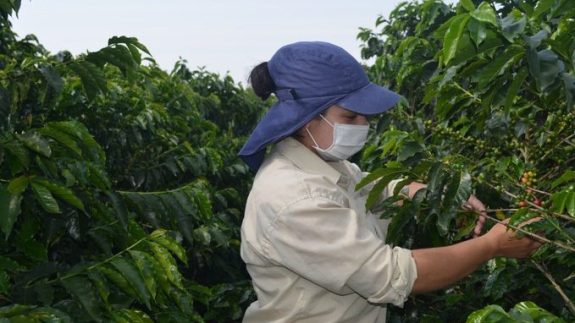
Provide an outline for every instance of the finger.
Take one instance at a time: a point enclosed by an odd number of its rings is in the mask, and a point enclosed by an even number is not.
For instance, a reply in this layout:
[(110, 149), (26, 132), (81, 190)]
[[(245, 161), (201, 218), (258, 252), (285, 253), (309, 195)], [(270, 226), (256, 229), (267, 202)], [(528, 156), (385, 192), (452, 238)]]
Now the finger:
[(475, 229), (474, 227), (474, 232), (475, 236), (479, 236), (481, 233), (483, 229), (484, 225), (486, 221), (486, 216), (487, 214), (484, 209), (480, 214), (480, 215), (477, 219)]

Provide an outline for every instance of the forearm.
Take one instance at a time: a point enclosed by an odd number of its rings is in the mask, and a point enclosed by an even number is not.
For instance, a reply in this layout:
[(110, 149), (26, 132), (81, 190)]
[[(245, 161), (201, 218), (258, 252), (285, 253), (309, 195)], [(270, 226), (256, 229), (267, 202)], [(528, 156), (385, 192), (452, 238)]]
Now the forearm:
[(496, 255), (489, 239), (482, 237), (474, 239), (469, 240), (453, 245), (444, 247), (412, 250), (412, 255), (416, 263), (418, 276), (412, 288), (412, 293), (416, 294), (431, 291), (449, 286), (467, 276), (485, 262)]

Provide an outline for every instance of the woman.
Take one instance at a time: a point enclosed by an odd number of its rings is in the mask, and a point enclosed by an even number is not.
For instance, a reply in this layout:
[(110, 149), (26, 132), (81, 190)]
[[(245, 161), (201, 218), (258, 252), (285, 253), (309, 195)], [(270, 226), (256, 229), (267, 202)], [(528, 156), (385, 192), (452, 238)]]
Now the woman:
[[(487, 260), (497, 256), (525, 257), (539, 247), (539, 243), (527, 238), (517, 238), (502, 225), (496, 225), (485, 235), (447, 247), (411, 250), (385, 245), (386, 222), (379, 219), (365, 209), (366, 190), (355, 191), (354, 187), (363, 175), (357, 166), (345, 160), (363, 148), (369, 128), (367, 116), (383, 113), (398, 101), (399, 96), (389, 90), (370, 83), (360, 64), (344, 50), (331, 44), (320, 42), (299, 42), (280, 48), (269, 62), (260, 64), (251, 72), (250, 81), (255, 92), (265, 100), (273, 92), (279, 100), (261, 120), (240, 152), (241, 158), (257, 173), (247, 203), (242, 228), (241, 254), (251, 276), (258, 299), (246, 311), (243, 322), (385, 322), (387, 302), (401, 307), (408, 295), (443, 288), (466, 276)], [(411, 196), (424, 185), (413, 182), (405, 193)], [(479, 210), (484, 210), (483, 205), (473, 197), (468, 204)], [(475, 233), (480, 234), (482, 224), (479, 220)], [(266, 157), (266, 147), (275, 144)], [(394, 187), (387, 187), (384, 198)]]

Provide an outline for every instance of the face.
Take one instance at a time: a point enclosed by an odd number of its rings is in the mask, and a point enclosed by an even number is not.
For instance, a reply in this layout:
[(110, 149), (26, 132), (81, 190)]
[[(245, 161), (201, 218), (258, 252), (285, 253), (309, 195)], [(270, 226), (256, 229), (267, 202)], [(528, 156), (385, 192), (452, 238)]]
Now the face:
[[(331, 125), (319, 116), (317, 116), (300, 130), (299, 132), (302, 143), (312, 150), (315, 145), (308, 133), (305, 129), (307, 129), (312, 135), (320, 148), (325, 149), (331, 145), (333, 141), (333, 129)], [(336, 105), (332, 106), (322, 113), (325, 118), (332, 124), (368, 125), (368, 121), (365, 116), (345, 109)]]

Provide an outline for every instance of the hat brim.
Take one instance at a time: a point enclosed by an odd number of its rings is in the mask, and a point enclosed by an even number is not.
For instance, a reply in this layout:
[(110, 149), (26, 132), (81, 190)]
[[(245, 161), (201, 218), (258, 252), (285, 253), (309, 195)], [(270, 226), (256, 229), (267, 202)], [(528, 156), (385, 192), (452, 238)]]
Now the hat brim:
[(398, 94), (386, 88), (382, 87), (370, 82), (368, 85), (358, 90), (353, 92), (337, 102), (337, 105), (348, 110), (364, 115), (374, 115), (382, 113), (390, 109), (400, 100), (401, 96)]
[(296, 100), (279, 101), (272, 105), (268, 111), (259, 122), (239, 154), (242, 157), (252, 154), (263, 149), (267, 144), (276, 142), (294, 133), (322, 112), (342, 99), (342, 96), (336, 97), (311, 98)]
[(266, 145), (277, 142), (286, 137), (291, 135), (329, 107), (335, 105), (363, 115), (373, 115), (385, 112), (395, 105), (400, 98), (398, 94), (375, 84), (369, 84), (351, 93), (338, 96), (311, 98), (304, 98), (296, 100), (281, 100), (274, 104), (262, 118), (241, 150), (239, 155), (250, 167), (253, 171), (257, 171), (264, 158)]

